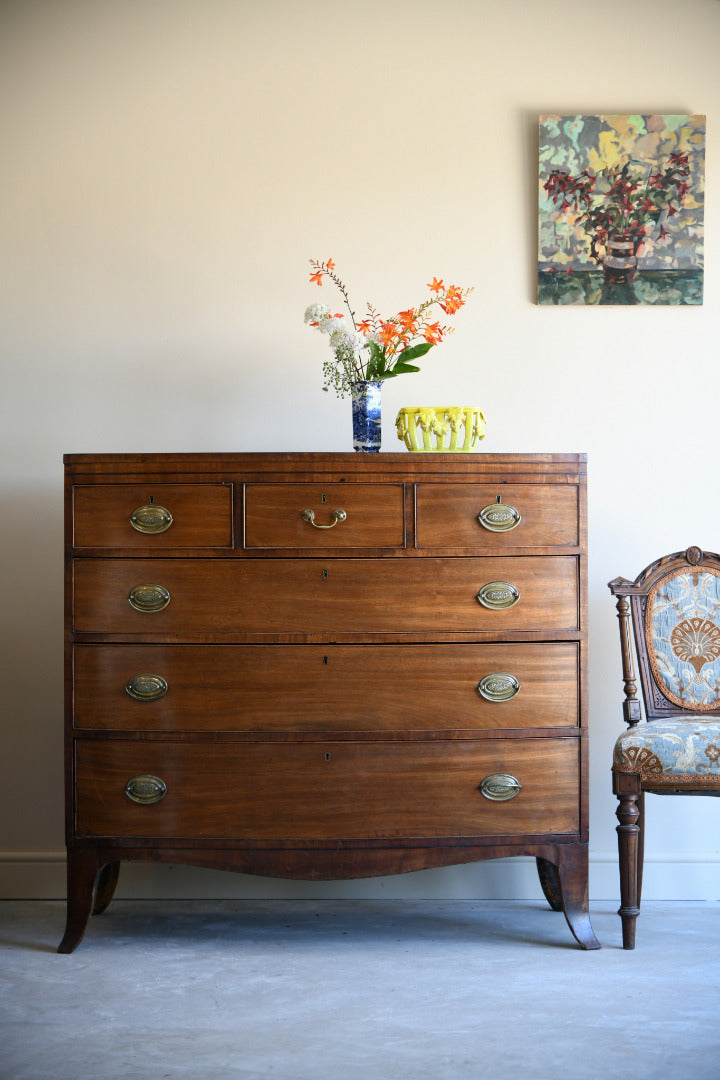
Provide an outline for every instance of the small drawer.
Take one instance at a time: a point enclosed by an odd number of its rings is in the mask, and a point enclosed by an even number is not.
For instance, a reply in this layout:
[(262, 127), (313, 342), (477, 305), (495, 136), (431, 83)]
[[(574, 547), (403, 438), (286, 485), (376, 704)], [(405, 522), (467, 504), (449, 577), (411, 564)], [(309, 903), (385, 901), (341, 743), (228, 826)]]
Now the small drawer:
[(578, 644), (559, 643), (399, 645), (79, 645), (74, 648), (74, 724), (76, 729), (161, 732), (397, 731), (578, 728)]
[(76, 820), (78, 836), (154, 838), (321, 841), (428, 838), (482, 838), (528, 834), (572, 834), (578, 831), (578, 739), (556, 739), (389, 742), (346, 742), (320, 738), (301, 742), (221, 742), (79, 741), (76, 750)]
[(460, 548), (477, 551), (499, 552), (524, 547), (578, 546), (579, 541), (579, 519), (578, 488), (573, 485), (545, 484), (539, 485), (421, 484), (416, 491), (417, 547), (422, 548)]
[(232, 543), (232, 486), (224, 484), (169, 485), (149, 483), (145, 485), (108, 485), (76, 486), (73, 490), (73, 544), (76, 549), (88, 548), (141, 549), (156, 548), (160, 550), (201, 547), (229, 547)]
[(307, 549), (402, 548), (405, 542), (403, 486), (388, 484), (282, 484), (248, 484), (245, 489), (245, 546), (250, 549)]
[(73, 574), (73, 626), (77, 633), (173, 635), (191, 643), (206, 633), (266, 638), (289, 634), (343, 637), (355, 634), (391, 634), (426, 635), (448, 632), (493, 632), (575, 630), (579, 625), (578, 565), (575, 556), (527, 557), (512, 558), (353, 558), (199, 559), (76, 559)]

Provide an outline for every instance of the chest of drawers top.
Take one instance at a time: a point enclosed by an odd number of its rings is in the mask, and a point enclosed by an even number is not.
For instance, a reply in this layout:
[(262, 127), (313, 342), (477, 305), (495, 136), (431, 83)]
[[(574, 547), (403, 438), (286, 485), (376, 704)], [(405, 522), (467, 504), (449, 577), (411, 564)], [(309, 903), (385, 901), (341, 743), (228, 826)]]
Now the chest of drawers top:
[(118, 455), (66, 455), (65, 462), (71, 512), (67, 516), (67, 547), (77, 555), (167, 555), (267, 557), (323, 553), (382, 556), (575, 552), (584, 548), (585, 513), (584, 500), (585, 457), (581, 455), (243, 454), (190, 454)]

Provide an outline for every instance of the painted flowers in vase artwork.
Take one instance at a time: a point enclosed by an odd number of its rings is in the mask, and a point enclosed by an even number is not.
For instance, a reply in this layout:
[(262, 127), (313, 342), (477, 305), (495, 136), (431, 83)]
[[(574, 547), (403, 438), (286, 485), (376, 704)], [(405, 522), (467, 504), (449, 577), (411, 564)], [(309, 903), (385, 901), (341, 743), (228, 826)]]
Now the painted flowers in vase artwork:
[(703, 228), (705, 117), (700, 115), (545, 116), (540, 121), (540, 193), (538, 298), (540, 304), (702, 304), (703, 283)]
[(353, 310), (346, 285), (337, 273), (334, 261), (330, 259), (323, 262), (311, 258), (310, 282), (319, 286), (328, 280), (340, 291), (347, 313), (334, 311), (324, 302), (313, 303), (305, 310), (305, 323), (327, 337), (330, 354), (323, 363), (323, 390), (332, 390), (340, 397), (351, 396), (353, 417), (353, 448), (359, 451), (377, 451), (380, 447), (380, 387), (387, 379), (420, 371), (417, 362), (454, 330), (438, 317), (438, 311), (450, 318), (463, 307), (472, 289), (446, 284), (435, 276), (427, 286), (430, 294), (417, 305), (385, 318), (369, 302), (362, 318)]

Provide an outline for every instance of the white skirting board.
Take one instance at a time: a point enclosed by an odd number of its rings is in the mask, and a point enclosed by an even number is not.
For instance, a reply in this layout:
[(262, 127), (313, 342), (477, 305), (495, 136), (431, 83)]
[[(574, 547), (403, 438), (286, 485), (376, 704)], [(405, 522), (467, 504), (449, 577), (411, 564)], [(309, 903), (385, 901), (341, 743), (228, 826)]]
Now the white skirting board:
[[(116, 897), (128, 899), (464, 899), (536, 899), (542, 896), (533, 859), (524, 857), (468, 864), (387, 877), (335, 882), (310, 882), (258, 877), (190, 867), (147, 863), (123, 863)], [(720, 855), (694, 856), (674, 856), (646, 858), (643, 885), (643, 900), (720, 900)], [(0, 852), (0, 899), (61, 899), (65, 897), (65, 853), (59, 852)], [(619, 875), (615, 854), (590, 855), (590, 901), (616, 900), (619, 896)]]

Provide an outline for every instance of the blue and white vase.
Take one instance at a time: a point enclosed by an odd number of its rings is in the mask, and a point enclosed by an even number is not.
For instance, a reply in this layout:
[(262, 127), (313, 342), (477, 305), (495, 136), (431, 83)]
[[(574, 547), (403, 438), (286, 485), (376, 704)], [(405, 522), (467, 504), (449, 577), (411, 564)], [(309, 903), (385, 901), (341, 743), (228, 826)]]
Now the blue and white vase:
[(353, 384), (351, 388), (352, 421), (353, 431), (353, 449), (357, 452), (379, 452), (381, 444), (381, 381), (364, 381)]

